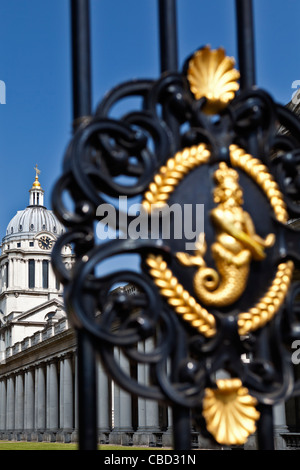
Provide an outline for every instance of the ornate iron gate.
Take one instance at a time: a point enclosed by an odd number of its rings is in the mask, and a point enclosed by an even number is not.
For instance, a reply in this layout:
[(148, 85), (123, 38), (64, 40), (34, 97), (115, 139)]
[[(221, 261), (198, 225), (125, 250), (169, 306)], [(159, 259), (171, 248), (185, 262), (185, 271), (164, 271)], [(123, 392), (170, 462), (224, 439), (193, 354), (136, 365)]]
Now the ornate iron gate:
[[(252, 0), (236, 0), (239, 72), (222, 48), (215, 50), (205, 47), (191, 55), (180, 72), (177, 65), (176, 0), (159, 0), (161, 75), (157, 80), (140, 80), (124, 83), (111, 91), (98, 106), (95, 112), (91, 111), (90, 81), (89, 0), (72, 0), (74, 134), (65, 156), (62, 175), (55, 185), (52, 204), (56, 215), (68, 230), (57, 242), (53, 251), (53, 266), (64, 286), (66, 307), (78, 335), (79, 391), (79, 432), (81, 449), (95, 449), (97, 445), (95, 376), (95, 355), (99, 354), (108, 373), (119, 385), (132, 394), (160, 401), (172, 407), (175, 450), (189, 449), (191, 424), (218, 443), (229, 445), (243, 444), (256, 429), (260, 449), (273, 449), (272, 407), (276, 404), (300, 392), (299, 382), (294, 382), (290, 343), (299, 336), (297, 296), (300, 286), (293, 281), (293, 271), (300, 259), (299, 235), (288, 222), (299, 215), (299, 162), (300, 122), (288, 109), (274, 102), (268, 93), (256, 87), (252, 11)], [(148, 364), (149, 384), (140, 384), (123, 370), (113, 356), (116, 346), (135, 364)], [(114, 240), (97, 243), (97, 222), (107, 223), (106, 214), (98, 209), (109, 203), (114, 205), (118, 219), (112, 223), (117, 234)], [(139, 258), (138, 269), (119, 270), (103, 275), (99, 270), (104, 262), (124, 253)], [(110, 110), (115, 103), (129, 96), (140, 97), (142, 105), (119, 120), (110, 118)], [(185, 223), (203, 216), (204, 224), (193, 243), (187, 233), (176, 233), (181, 215)], [(74, 270), (65, 270), (60, 254), (65, 244), (73, 244), (76, 259)], [(140, 214), (123, 214), (117, 204), (121, 196), (140, 203)], [(113, 287), (126, 283), (135, 288), (135, 296)], [(153, 347), (149, 352), (141, 352), (139, 344), (151, 338)], [(141, 236), (131, 236), (138, 223), (146, 227)], [(71, 196), (74, 209), (68, 209), (64, 201), (65, 192)], [(184, 219), (183, 208), (196, 207), (196, 211)], [(153, 222), (158, 220), (158, 230), (154, 237)], [(204, 205), (204, 213), (197, 212), (200, 204)], [(168, 231), (163, 225), (167, 213)], [(279, 125), (289, 132), (279, 132)], [(180, 211), (172, 218), (175, 208)]]

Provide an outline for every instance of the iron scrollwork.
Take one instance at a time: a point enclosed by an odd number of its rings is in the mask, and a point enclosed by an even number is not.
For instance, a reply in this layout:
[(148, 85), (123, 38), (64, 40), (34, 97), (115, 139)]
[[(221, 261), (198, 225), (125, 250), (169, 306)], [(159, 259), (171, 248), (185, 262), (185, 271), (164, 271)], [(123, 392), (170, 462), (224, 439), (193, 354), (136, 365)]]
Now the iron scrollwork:
[[(294, 382), (290, 345), (299, 335), (299, 321), (295, 304), (299, 287), (293, 280), (293, 272), (300, 259), (299, 233), (288, 222), (299, 215), (299, 171), (300, 123), (291, 111), (275, 102), (265, 91), (258, 89), (239, 91), (237, 71), (233, 59), (226, 57), (224, 50), (205, 47), (189, 58), (180, 73), (165, 73), (157, 80), (139, 80), (125, 83), (112, 90), (98, 106), (94, 114), (79, 126), (66, 151), (62, 177), (56, 182), (52, 203), (56, 216), (68, 228), (53, 248), (53, 263), (56, 273), (65, 287), (65, 302), (74, 326), (88, 332), (108, 372), (121, 387), (134, 394), (191, 409), (193, 418), (202, 431), (221, 444), (243, 444), (256, 428), (260, 405), (274, 405), (298, 392), (299, 384)], [(185, 237), (151, 237), (151, 208), (155, 203), (161, 208), (167, 204), (194, 204), (204, 204), (204, 231), (198, 232), (194, 251), (185, 251)], [(127, 230), (135, 216), (123, 213), (117, 203), (120, 196), (139, 202), (145, 213), (149, 231), (144, 238), (129, 238)], [(148, 365), (149, 383), (141, 384), (123, 370), (113, 354), (117, 346), (132, 363)], [(114, 239), (98, 242), (96, 224), (106, 216), (96, 209), (108, 203), (115, 207)], [(128, 96), (140, 105), (117, 120), (112, 117), (112, 108)], [(72, 244), (77, 255), (73, 270), (67, 270), (62, 263), (61, 252), (65, 244)], [(121, 270), (116, 259), (126, 253), (129, 267), (137, 261), (136, 268)], [(179, 343), (183, 352), (175, 370), (171, 367)], [(255, 133), (257, 142), (256, 153), (252, 155), (251, 137)], [(71, 196), (72, 210), (63, 202), (66, 192)], [(107, 262), (116, 269), (109, 272), (102, 268)]]

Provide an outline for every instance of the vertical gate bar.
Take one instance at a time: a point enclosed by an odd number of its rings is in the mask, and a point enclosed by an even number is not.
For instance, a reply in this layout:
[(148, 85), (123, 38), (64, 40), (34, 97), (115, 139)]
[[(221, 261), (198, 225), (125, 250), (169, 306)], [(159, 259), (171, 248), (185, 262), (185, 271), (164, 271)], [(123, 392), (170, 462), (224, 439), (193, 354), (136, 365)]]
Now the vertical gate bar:
[[(274, 450), (274, 433), (273, 410), (273, 406), (264, 404), (261, 404), (259, 407), (260, 416), (259, 420), (257, 424), (257, 438), (258, 446), (260, 450)], [(270, 355), (268, 345), (270, 341), (269, 337), (269, 333), (267, 329), (262, 329), (259, 334), (260, 335), (259, 342), (260, 348), (258, 353), (263, 360), (268, 361)]]
[[(237, 28), (238, 50), (238, 55), (240, 75), (240, 82), (241, 90), (249, 89), (254, 86), (256, 82), (255, 63), (254, 27), (253, 22), (253, 5), (252, 0), (236, 0), (236, 16)], [(258, 142), (255, 134), (251, 134), (248, 140), (248, 149), (251, 154), (256, 157), (258, 156)]]
[(269, 405), (260, 405), (259, 409), (261, 416), (259, 421), (257, 425), (257, 439), (259, 450), (275, 450), (274, 444), (273, 427), (273, 407)]
[[(72, 56), (73, 108), (73, 125), (75, 130), (83, 118), (91, 114), (91, 78), (90, 55), (90, 20), (89, 22), (90, 9), (89, 0), (70, 0), (71, 16)], [(96, 374), (96, 367), (95, 352), (88, 334), (84, 331), (77, 331), (78, 380), (78, 410), (79, 432), (79, 450), (97, 450), (97, 417)], [(76, 253), (77, 256), (82, 256), (83, 253)]]
[(91, 76), (90, 53), (90, 22), (89, 18), (90, 10), (89, 0), (71, 0), (71, 16), (72, 48), (72, 73), (73, 95), (73, 117), (75, 121), (85, 116), (89, 116), (91, 112)]
[(77, 386), (78, 392), (78, 415), (79, 437), (79, 450), (97, 450), (97, 418), (96, 381), (96, 376), (95, 353), (92, 343), (86, 332), (78, 331), (77, 336), (78, 376), (78, 382)]
[(160, 43), (160, 67), (162, 73), (166, 71), (171, 72), (177, 71), (178, 67), (178, 60), (177, 37), (177, 25), (176, 4), (176, 0), (158, 0), (159, 4), (159, 21)]
[[(177, 72), (178, 68), (177, 26), (176, 0), (158, 0), (159, 20), (160, 48), (160, 67), (161, 73), (168, 72)], [(190, 409), (177, 405), (172, 407), (173, 431), (173, 446), (175, 450), (189, 450), (191, 445), (190, 416)], [(175, 145), (177, 145), (179, 127), (177, 121), (169, 115), (168, 120), (168, 125), (172, 130), (175, 141)], [(172, 362), (172, 367), (176, 374), (180, 360), (185, 356), (184, 351), (178, 348)]]
[[(158, 0), (159, 22), (159, 35), (160, 57), (160, 70), (162, 75), (165, 72), (178, 72), (178, 58), (177, 35), (177, 23), (176, 0)], [(172, 113), (169, 113), (165, 118), (165, 120), (172, 131), (174, 142), (174, 148), (178, 148), (179, 138), (179, 128), (178, 123)]]
[(241, 89), (251, 88), (256, 83), (255, 64), (255, 49), (254, 38), (253, 15), (253, 9), (252, 0), (236, 0), (237, 29), (238, 43), (239, 68), (241, 76), (240, 81)]
[[(252, 0), (235, 0), (236, 8), (237, 33), (238, 45), (239, 69), (241, 75), (240, 80), (241, 90), (249, 89), (256, 84), (255, 61), (255, 50), (253, 12), (253, 4)], [(269, 405), (260, 405), (260, 418), (257, 424), (257, 440), (259, 449), (264, 450), (274, 450), (274, 440), (273, 411), (273, 407)], [(263, 330), (261, 333), (262, 337), (260, 338), (262, 346), (258, 352), (264, 360), (268, 360), (269, 352), (266, 346), (268, 344), (267, 331)], [(250, 153), (254, 156), (258, 156), (258, 144), (256, 134), (252, 134), (249, 138), (248, 143)]]
[[(175, 450), (190, 450), (191, 446), (191, 427), (190, 410), (189, 408), (177, 405), (173, 405), (172, 411), (173, 427), (173, 445)], [(185, 345), (185, 338), (182, 342), (178, 342), (176, 348), (175, 357), (173, 357), (171, 365), (172, 369), (172, 378), (176, 380), (181, 361), (188, 356)], [(178, 327), (183, 339), (185, 334), (183, 329), (180, 324)]]

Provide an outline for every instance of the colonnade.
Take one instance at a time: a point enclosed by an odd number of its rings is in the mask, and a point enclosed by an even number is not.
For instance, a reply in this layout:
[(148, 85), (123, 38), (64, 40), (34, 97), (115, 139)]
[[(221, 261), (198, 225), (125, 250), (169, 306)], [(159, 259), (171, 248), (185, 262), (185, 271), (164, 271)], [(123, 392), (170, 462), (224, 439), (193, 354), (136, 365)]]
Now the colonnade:
[[(50, 357), (45, 355), (42, 361), (28, 361), (27, 366), (24, 359), (21, 364), (16, 360), (17, 367), (0, 367), (0, 440), (16, 440), (62, 442), (78, 442), (77, 381), (77, 363), (76, 346), (66, 351), (62, 350)], [(106, 444), (158, 446), (172, 446), (172, 414), (169, 408), (160, 406), (157, 402), (132, 396), (117, 385), (107, 376), (100, 361), (97, 365), (98, 427), (98, 440), (100, 444)], [(132, 371), (126, 358), (117, 348), (114, 354), (123, 371), (135, 377), (140, 384), (146, 384), (148, 375), (147, 365), (139, 365)], [(286, 432), (284, 406), (274, 408), (277, 448), (284, 448), (285, 444), (282, 438)], [(211, 443), (204, 440), (198, 432), (192, 432), (192, 448), (210, 447)], [(39, 345), (42, 349), (47, 341), (42, 341)], [(14, 354), (8, 358), (13, 361)], [(255, 446), (253, 439), (250, 447)], [(147, 348), (147, 344), (140, 346)]]
[(11, 372), (0, 377), (0, 435), (2, 439), (29, 440), (46, 440), (51, 441), (62, 440), (67, 443), (71, 441), (75, 426), (74, 387), (74, 358), (72, 354), (68, 354), (55, 359), (39, 363)]
[[(0, 375), (0, 440), (17, 440), (59, 442), (78, 442), (77, 386), (77, 363), (76, 350), (19, 368)], [(166, 409), (162, 409), (155, 401), (150, 401), (143, 398), (135, 398), (111, 381), (104, 371), (100, 361), (97, 365), (98, 427), (99, 444), (105, 444), (110, 443), (128, 445), (168, 446), (172, 445), (171, 430), (168, 424), (168, 413)], [(137, 371), (139, 380), (146, 381), (145, 366), (139, 366)], [(123, 355), (116, 351), (123, 368), (129, 367)]]

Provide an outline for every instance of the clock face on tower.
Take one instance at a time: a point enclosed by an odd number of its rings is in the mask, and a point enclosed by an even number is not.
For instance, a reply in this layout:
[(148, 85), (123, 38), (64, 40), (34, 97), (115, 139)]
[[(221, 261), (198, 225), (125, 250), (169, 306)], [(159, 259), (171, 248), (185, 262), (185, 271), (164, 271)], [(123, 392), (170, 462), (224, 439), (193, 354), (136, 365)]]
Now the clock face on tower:
[(53, 242), (50, 237), (46, 236), (41, 236), (38, 242), (39, 247), (42, 249), (47, 250), (51, 248), (53, 244)]

